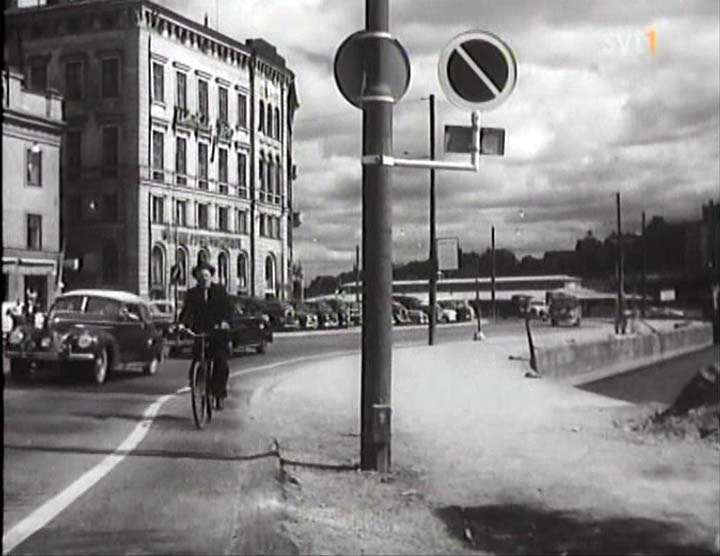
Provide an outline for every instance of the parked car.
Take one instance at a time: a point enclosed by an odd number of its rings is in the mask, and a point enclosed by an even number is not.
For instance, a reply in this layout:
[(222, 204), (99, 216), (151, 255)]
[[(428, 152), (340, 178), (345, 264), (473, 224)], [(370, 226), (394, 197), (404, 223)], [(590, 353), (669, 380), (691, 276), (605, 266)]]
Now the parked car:
[(410, 322), (414, 324), (428, 324), (429, 320), (428, 316), (425, 312), (420, 309), (408, 309), (407, 311)]
[(327, 329), (330, 328), (337, 328), (339, 324), (338, 314), (334, 312), (330, 306), (323, 302), (309, 302), (305, 304), (308, 309), (312, 311), (317, 315), (319, 328)]
[[(444, 308), (438, 303), (435, 308), (436, 308), (436, 323), (448, 323), (457, 321), (457, 312), (453, 309)], [(424, 312), (430, 317), (430, 306), (425, 304), (421, 306)]]
[(290, 303), (275, 299), (266, 299), (261, 301), (261, 311), (268, 316), (270, 324), (274, 330), (278, 331), (283, 330), (294, 330), (299, 328), (299, 323), (293, 307)]
[(403, 295), (393, 295), (393, 300), (402, 304), (406, 309), (411, 310), (421, 310), (422, 303), (419, 299), (413, 296)]
[(354, 301), (348, 302), (349, 321), (351, 325), (358, 325), (362, 324), (362, 307), (360, 303)]
[(296, 303), (294, 307), (296, 316), (298, 320), (300, 328), (308, 330), (316, 330), (319, 326), (319, 322), (317, 313), (306, 305), (301, 303)]
[(151, 316), (152, 320), (156, 327), (161, 331), (164, 336), (168, 334), (168, 329), (172, 326), (175, 320), (175, 310), (172, 302), (168, 300), (151, 300), (147, 303)]
[[(467, 301), (463, 299), (459, 299), (457, 300), (444, 300), (439, 302), (439, 305), (444, 309), (455, 311), (456, 315), (455, 320), (459, 322), (462, 321), (469, 321), (474, 319), (474, 311)], [(445, 320), (444, 322), (453, 322), (453, 320)], [(449, 316), (448, 318), (453, 318)]]
[(648, 318), (685, 318), (685, 314), (682, 310), (666, 306), (662, 307), (657, 307), (653, 306), (648, 308), (647, 313)]
[(528, 306), (528, 313), (530, 318), (535, 318), (540, 319), (544, 321), (549, 318), (549, 307), (543, 300), (535, 299), (530, 299)]
[(412, 324), (409, 316), (408, 311), (404, 305), (396, 301), (392, 301), (392, 314), (393, 324), (398, 325), (403, 325)]
[(162, 362), (164, 339), (160, 329), (155, 326), (147, 303), (133, 293), (111, 290), (87, 289), (71, 291), (57, 297), (49, 311), (43, 327), (22, 325), (13, 329), (7, 340), (5, 354), (10, 359), (11, 377), (18, 379), (28, 377), (32, 367), (57, 366), (64, 372), (74, 366), (85, 369), (96, 384), (102, 384), (113, 369), (120, 367), (141, 369), (145, 374), (155, 374)]
[(561, 324), (570, 324), (574, 326), (580, 326), (581, 322), (581, 308), (579, 298), (569, 295), (563, 295), (561, 296), (554, 296), (550, 299), (549, 314), (552, 327)]
[(348, 328), (351, 324), (351, 310), (349, 304), (339, 299), (327, 298), (325, 302), (331, 310), (337, 314), (339, 327)]

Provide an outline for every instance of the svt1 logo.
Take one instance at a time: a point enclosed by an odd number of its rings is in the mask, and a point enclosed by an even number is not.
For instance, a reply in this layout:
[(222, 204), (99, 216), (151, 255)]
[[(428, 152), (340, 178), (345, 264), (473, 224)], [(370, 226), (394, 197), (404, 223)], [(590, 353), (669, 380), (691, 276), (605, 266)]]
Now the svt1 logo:
[(623, 55), (636, 54), (644, 54), (649, 53), (655, 56), (658, 46), (658, 34), (656, 28), (652, 27), (644, 31), (640, 30), (631, 30), (623, 32), (608, 33), (604, 38), (602, 52), (610, 54), (619, 54)]

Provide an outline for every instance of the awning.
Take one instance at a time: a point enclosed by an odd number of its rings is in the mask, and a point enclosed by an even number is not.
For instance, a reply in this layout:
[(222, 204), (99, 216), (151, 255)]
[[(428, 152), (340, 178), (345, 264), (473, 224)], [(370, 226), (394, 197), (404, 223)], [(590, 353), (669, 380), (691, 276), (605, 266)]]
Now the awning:
[(23, 257), (2, 257), (2, 267), (3, 273), (8, 273), (19, 272), (24, 274), (37, 275), (48, 275), (55, 271), (58, 262), (54, 259)]

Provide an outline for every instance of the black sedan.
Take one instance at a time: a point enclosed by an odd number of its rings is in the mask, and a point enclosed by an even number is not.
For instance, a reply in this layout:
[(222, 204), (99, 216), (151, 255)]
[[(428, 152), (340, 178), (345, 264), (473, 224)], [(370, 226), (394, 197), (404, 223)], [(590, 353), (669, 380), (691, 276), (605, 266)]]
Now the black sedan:
[(125, 291), (87, 289), (68, 292), (56, 298), (42, 327), (27, 325), (17, 326), (10, 334), (6, 343), (5, 352), (10, 361), (11, 377), (18, 379), (26, 378), (33, 368), (49, 366), (59, 367), (61, 371), (72, 368), (83, 368), (97, 385), (104, 383), (110, 371), (115, 368), (136, 368), (147, 374), (155, 374), (163, 357), (163, 337), (161, 331), (154, 325), (147, 303), (136, 295)]

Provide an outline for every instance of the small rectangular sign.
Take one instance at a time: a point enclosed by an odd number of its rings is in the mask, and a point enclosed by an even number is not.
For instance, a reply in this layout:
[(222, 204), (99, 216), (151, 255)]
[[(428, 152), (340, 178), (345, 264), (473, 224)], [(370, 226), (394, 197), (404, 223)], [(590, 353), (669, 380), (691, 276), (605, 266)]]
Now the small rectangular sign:
[[(444, 146), (447, 153), (472, 153), (472, 143), (473, 131), (471, 126), (446, 125)], [(504, 155), (505, 131), (503, 128), (481, 128), (480, 137), (480, 153), (486, 155)]]
[(437, 245), (438, 270), (457, 270), (459, 267), (458, 238), (437, 238)]
[(674, 301), (676, 298), (674, 289), (667, 289), (665, 290), (661, 290), (660, 293), (660, 301)]

